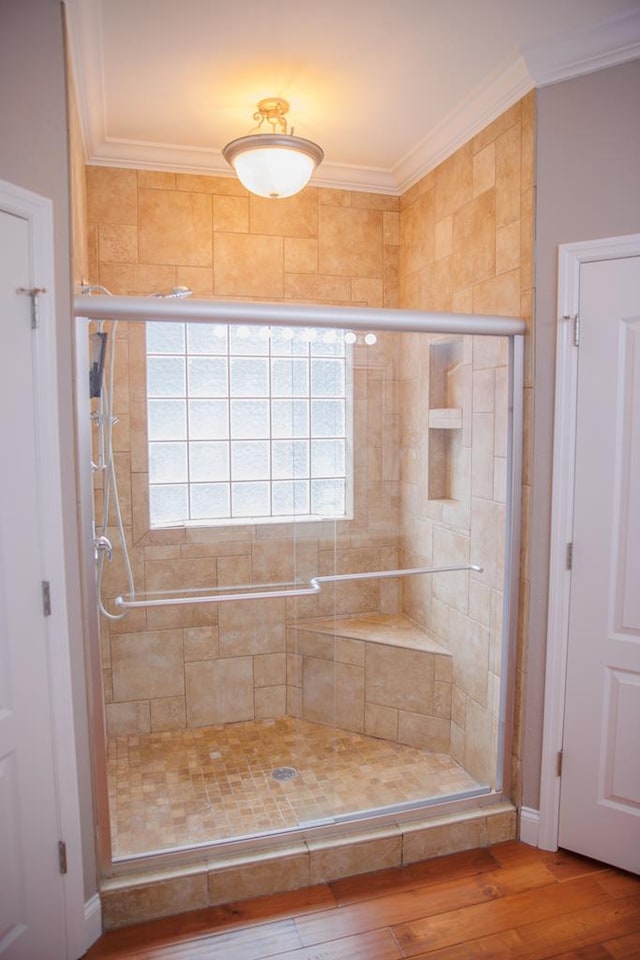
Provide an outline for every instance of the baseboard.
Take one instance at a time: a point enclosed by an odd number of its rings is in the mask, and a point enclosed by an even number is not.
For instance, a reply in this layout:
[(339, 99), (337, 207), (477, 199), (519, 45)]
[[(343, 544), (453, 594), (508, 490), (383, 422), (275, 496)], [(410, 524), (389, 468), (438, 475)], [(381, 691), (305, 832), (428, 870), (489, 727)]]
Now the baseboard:
[(84, 907), (86, 938), (86, 947), (87, 949), (102, 935), (102, 913), (101, 902), (99, 894), (96, 894), (84, 903)]
[(540, 816), (539, 810), (522, 806), (519, 810), (519, 838), (522, 842), (532, 846), (538, 847), (538, 839)]

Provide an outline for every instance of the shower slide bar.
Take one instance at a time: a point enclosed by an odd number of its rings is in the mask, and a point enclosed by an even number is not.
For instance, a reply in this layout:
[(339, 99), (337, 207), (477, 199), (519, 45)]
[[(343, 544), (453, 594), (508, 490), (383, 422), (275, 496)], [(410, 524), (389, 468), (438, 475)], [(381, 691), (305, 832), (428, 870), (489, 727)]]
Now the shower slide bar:
[(128, 600), (121, 596), (116, 597), (114, 602), (117, 607), (125, 609), (221, 602), (235, 600), (264, 599), (299, 597), (320, 594), (322, 583), (353, 581), (357, 580), (395, 578), (417, 575), (464, 571), (483, 572), (483, 567), (473, 564), (464, 564), (435, 567), (424, 567), (319, 576), (309, 578), (308, 585), (300, 586), (285, 584), (273, 584), (274, 587), (282, 586), (286, 589), (252, 590), (247, 584), (236, 588), (222, 588), (227, 590), (234, 589), (245, 592), (229, 593), (208, 593), (204, 595), (161, 597), (153, 599)]

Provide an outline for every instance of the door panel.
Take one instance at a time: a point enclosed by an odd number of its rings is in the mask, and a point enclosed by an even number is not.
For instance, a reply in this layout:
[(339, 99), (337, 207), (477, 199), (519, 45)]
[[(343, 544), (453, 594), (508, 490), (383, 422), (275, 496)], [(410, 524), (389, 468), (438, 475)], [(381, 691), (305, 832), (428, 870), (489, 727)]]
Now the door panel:
[(640, 720), (640, 257), (582, 263), (580, 270), (581, 341), (579, 346), (573, 551), (560, 811), (559, 845), (627, 869), (640, 871), (640, 765), (638, 747)]
[(58, 869), (57, 848), (59, 835), (50, 696), (48, 637), (42, 602), (41, 584), (43, 573), (38, 478), (47, 467), (39, 464), (34, 383), (33, 340), (38, 334), (31, 329), (30, 299), (16, 290), (33, 286), (30, 271), (31, 228), (28, 220), (0, 210), (0, 436), (2, 440), (2, 467), (0, 474), (0, 941), (1, 960), (58, 960), (66, 957), (65, 907), (63, 879)]

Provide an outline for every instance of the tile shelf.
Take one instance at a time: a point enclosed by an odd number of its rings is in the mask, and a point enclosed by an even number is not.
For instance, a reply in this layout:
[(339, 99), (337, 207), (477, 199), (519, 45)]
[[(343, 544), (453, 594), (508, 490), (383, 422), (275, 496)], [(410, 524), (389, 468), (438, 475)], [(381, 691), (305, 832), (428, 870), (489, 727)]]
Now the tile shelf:
[(445, 429), (449, 430), (456, 429), (462, 429), (462, 408), (456, 407), (447, 407), (443, 408), (431, 408), (428, 412), (428, 429)]

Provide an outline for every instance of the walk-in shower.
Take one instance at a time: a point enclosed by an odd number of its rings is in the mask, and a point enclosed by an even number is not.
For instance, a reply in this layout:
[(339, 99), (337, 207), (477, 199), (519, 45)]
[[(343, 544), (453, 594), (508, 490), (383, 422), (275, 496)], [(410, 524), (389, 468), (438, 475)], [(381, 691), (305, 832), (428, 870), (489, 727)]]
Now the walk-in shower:
[[(508, 788), (511, 667), (517, 582), (523, 323), (514, 319), (381, 310), (212, 301), (111, 297), (98, 293), (77, 298), (79, 447), (89, 595), (102, 615), (90, 615), (97, 779), (105, 864), (124, 864), (226, 844), (259, 842), (267, 835), (304, 836), (375, 819), (492, 800)], [(87, 404), (86, 363), (94, 370), (88, 338), (103, 333), (104, 390)]]

